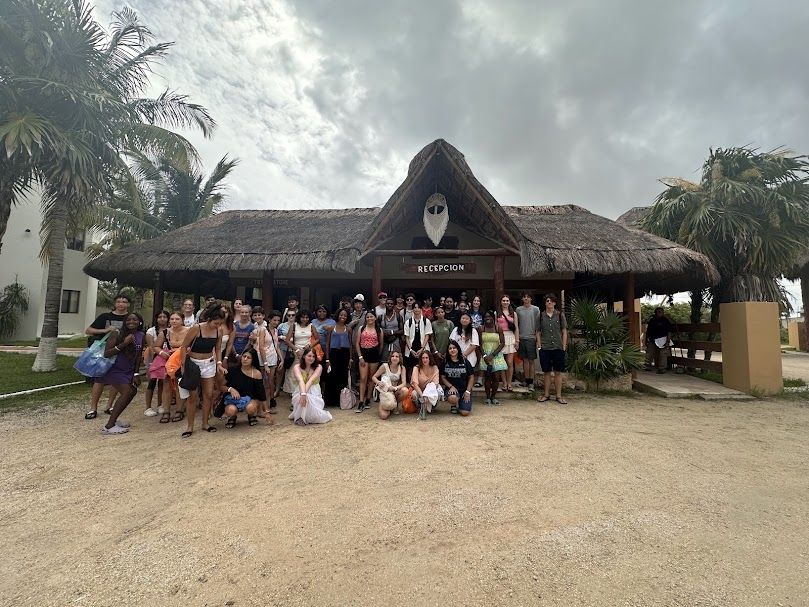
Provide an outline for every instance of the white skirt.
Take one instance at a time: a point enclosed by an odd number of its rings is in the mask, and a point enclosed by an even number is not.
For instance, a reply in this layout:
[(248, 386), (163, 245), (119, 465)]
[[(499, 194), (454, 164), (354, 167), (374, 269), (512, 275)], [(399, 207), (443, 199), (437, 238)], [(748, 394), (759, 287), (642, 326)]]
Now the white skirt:
[(292, 397), (293, 412), (289, 414), (289, 419), (295, 421), (302, 420), (304, 424), (313, 424), (326, 423), (332, 420), (332, 414), (326, 411), (319, 384), (313, 384), (309, 389), (307, 396), (307, 405), (302, 407), (300, 403), (301, 399), (300, 392), (296, 389)]
[(512, 354), (517, 352), (515, 333), (509, 330), (503, 331), (504, 339), (504, 346), (502, 350), (501, 349), (501, 354)]

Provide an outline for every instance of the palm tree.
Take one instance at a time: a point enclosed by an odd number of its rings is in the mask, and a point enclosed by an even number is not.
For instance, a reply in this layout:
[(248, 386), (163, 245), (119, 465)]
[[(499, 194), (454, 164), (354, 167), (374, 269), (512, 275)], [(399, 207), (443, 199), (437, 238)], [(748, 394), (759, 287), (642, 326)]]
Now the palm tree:
[(155, 98), (141, 97), (148, 85), (151, 63), (165, 56), (171, 43), (152, 44), (152, 33), (138, 22), (136, 14), (127, 8), (116, 14), (109, 35), (92, 17), (91, 7), (83, 0), (7, 0), (0, 4), (0, 139), (6, 157), (0, 179), (0, 238), (11, 207), (19, 194), (35, 183), (42, 193), (43, 220), (42, 224), (43, 258), (48, 260), (44, 323), (34, 371), (54, 370), (65, 238), (68, 225), (79, 223), (89, 208), (112, 195), (113, 183), (126, 179), (130, 169), (125, 159), (141, 153), (163, 154), (181, 165), (191, 166), (198, 160), (196, 151), (187, 140), (163, 127), (197, 127), (208, 137), (215, 124), (204, 108), (188, 102), (184, 96), (168, 91)]
[(809, 244), (809, 163), (806, 156), (797, 156), (781, 149), (763, 153), (743, 147), (712, 150), (703, 166), (699, 184), (680, 179), (661, 179), (666, 187), (640, 223), (641, 228), (687, 246), (708, 256), (720, 272), (720, 282), (708, 293), (712, 306), (712, 320), (718, 319), (719, 305), (726, 302), (741, 301), (776, 301), (786, 308), (790, 305), (778, 280), (792, 265)]
[(138, 183), (120, 183), (115, 194), (106, 204), (95, 207), (87, 219), (86, 227), (104, 230), (104, 238), (87, 249), (88, 256), (96, 256), (106, 251), (118, 249), (131, 242), (151, 238), (211, 216), (220, 211), (224, 204), (224, 181), (238, 164), (238, 159), (221, 158), (208, 178), (198, 169), (179, 166), (169, 158), (161, 158), (153, 162), (144, 154), (134, 160), (132, 173), (136, 178)]

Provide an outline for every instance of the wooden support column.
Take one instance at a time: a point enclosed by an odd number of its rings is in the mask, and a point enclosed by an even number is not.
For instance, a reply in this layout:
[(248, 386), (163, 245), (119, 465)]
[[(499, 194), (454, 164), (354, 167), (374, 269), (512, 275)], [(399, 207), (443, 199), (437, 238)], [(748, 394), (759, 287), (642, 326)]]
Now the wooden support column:
[(264, 270), (262, 277), (262, 306), (266, 316), (274, 307), (273, 295), (274, 279), (274, 270)]
[(370, 295), (370, 302), (376, 302), (377, 295), (382, 289), (382, 262), (383, 258), (380, 256), (376, 256), (373, 258), (372, 281), (372, 291)]
[(164, 289), (162, 273), (158, 271), (154, 274), (153, 299), (153, 315), (155, 315), (164, 308)]
[(494, 269), (493, 273), (494, 277), (495, 302), (495, 306), (504, 293), (504, 256), (496, 256), (494, 260)]
[(629, 338), (630, 342), (640, 346), (640, 335), (641, 331), (639, 315), (635, 312), (635, 278), (633, 273), (627, 273), (625, 276), (625, 285), (623, 301), (623, 308), (626, 319)]

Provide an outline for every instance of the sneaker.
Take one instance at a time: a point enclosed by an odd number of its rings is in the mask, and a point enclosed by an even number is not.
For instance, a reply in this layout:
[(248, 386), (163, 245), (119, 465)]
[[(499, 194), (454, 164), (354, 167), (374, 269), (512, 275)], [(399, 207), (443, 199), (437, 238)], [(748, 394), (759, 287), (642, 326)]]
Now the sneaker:
[(145, 409), (144, 414), (144, 415), (148, 417), (152, 417), (158, 415), (158, 411), (150, 407), (150, 408)]
[(131, 427), (131, 423), (123, 420), (118, 419), (120, 420), (116, 420), (116, 426), (122, 428), (127, 428), (127, 429)]
[(492, 400), (487, 398), (485, 401), (485, 405), (489, 406), (492, 405)]
[(102, 435), (114, 435), (121, 434), (125, 433), (129, 431), (129, 427), (122, 427), (117, 425), (110, 428), (102, 427), (101, 432)]
[(166, 413), (166, 409), (162, 406), (161, 406), (157, 408), (157, 413), (161, 415), (165, 413)]

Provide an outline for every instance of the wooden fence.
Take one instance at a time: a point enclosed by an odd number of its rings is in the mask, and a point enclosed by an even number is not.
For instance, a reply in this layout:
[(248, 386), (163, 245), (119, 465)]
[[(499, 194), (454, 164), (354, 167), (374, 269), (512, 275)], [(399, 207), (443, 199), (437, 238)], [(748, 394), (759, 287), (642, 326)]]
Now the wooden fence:
[[(722, 373), (722, 362), (675, 355), (673, 350), (678, 349), (685, 352), (699, 350), (706, 352), (722, 352), (722, 346), (721, 341), (715, 341), (721, 338), (721, 328), (720, 323), (682, 323), (674, 325), (674, 330), (672, 334), (672, 355), (668, 357), (668, 362), (685, 367), (703, 369), (719, 373)], [(707, 339), (698, 339), (699, 334), (707, 334)]]

